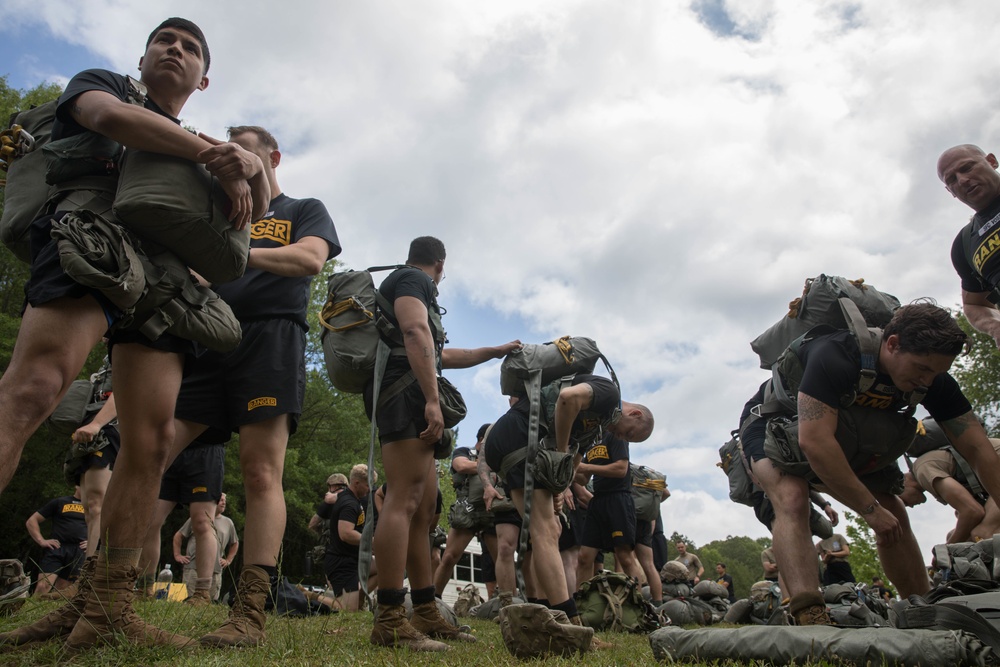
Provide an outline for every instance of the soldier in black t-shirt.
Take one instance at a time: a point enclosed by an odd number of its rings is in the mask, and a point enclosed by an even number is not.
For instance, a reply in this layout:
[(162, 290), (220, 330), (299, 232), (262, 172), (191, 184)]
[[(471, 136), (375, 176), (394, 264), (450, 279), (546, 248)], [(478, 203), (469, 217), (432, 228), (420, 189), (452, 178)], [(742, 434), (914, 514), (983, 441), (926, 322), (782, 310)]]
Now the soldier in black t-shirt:
[(255, 595), (232, 607), (231, 617), (222, 628), (201, 638), (202, 644), (213, 646), (254, 645), (264, 641), (263, 613), (264, 595), (253, 585), (277, 576), (277, 560), (285, 527), (286, 508), (282, 484), (282, 474), (288, 438), (295, 433), (303, 403), (306, 377), (305, 358), (308, 301), (312, 280), (342, 248), (332, 220), (324, 205), (316, 199), (293, 199), (283, 192), (275, 176), (282, 157), (273, 134), (259, 126), (237, 126), (229, 129), (230, 140), (261, 160), (272, 198), (263, 219), (253, 222), (246, 272), (239, 279), (213, 287), (232, 309), (242, 328), (242, 340), (236, 349), (227, 353), (207, 351), (190, 362), (177, 399), (175, 453), (203, 434), (219, 434), (217, 442), (227, 440), (233, 431), (240, 434), (240, 461), (247, 504), (243, 543), (243, 566), (236, 592), (258, 590)]
[[(103, 575), (81, 591), (81, 599), (19, 631), (0, 634), (0, 642), (22, 642), (62, 634), (72, 627), (66, 647), (75, 652), (103, 641), (186, 646), (190, 640), (148, 626), (132, 611), (130, 598), (122, 593), (133, 588), (143, 541), (173, 442), (171, 424), (189, 342), (165, 335), (154, 341), (122, 323), (123, 329), (112, 333), (116, 396), (122, 446), (102, 510), (102, 546), (94, 566)], [(150, 34), (138, 66), (147, 92), (144, 108), (130, 102), (132, 85), (123, 75), (101, 70), (88, 70), (73, 77), (59, 99), (52, 131), (53, 140), (91, 132), (131, 149), (164, 154), (204, 164), (228, 196), (231, 204), (230, 220), (239, 229), (262, 216), (270, 196), (260, 159), (236, 144), (222, 142), (186, 131), (177, 119), (191, 94), (208, 87), (209, 50), (201, 28), (182, 18), (165, 20)], [(62, 271), (56, 244), (48, 232), (54, 218), (63, 219), (60, 212), (36, 219), (32, 229), (32, 270), (26, 290), (27, 303), (13, 359), (0, 381), (0, 414), (6, 418), (0, 431), (0, 491), (7, 485), (25, 441), (49, 413), (81, 368), (90, 350), (121, 313), (98, 293), (76, 284)], [(105, 166), (114, 193), (118, 166), (101, 154), (80, 160)], [(83, 607), (86, 620), (73, 626), (70, 619)]]
[[(521, 345), (518, 340), (500, 346), (471, 349), (445, 348), (436, 288), (444, 277), (445, 245), (434, 237), (419, 237), (411, 243), (405, 268), (395, 270), (381, 284), (379, 291), (392, 306), (395, 313), (383, 313), (399, 329), (406, 354), (390, 356), (380, 389), (383, 393), (403, 378), (412, 378), (399, 393), (379, 404), (376, 418), (386, 476), (391, 481), (377, 524), (373, 546), (378, 566), (378, 610), (371, 638), (372, 644), (431, 651), (446, 650), (447, 645), (427, 638), (427, 634), (438, 637), (474, 640), (471, 635), (459, 631), (442, 619), (436, 606), (429, 550), (410, 547), (415, 540), (424, 543), (432, 527), (437, 490), (435, 451), (445, 427), (439, 395), (438, 372), (443, 368), (464, 368), (502, 357)], [(410, 583), (414, 611), (412, 622), (407, 620), (403, 605), (406, 592), (403, 586), (404, 572)], [(372, 416), (372, 382), (364, 393), (368, 416)]]
[(367, 465), (359, 464), (351, 468), (349, 486), (342, 491), (334, 504), (321, 503), (317, 508), (317, 514), (321, 519), (329, 521), (331, 526), (330, 541), (327, 545), (324, 568), (327, 579), (335, 597), (340, 601), (341, 607), (347, 611), (357, 611), (359, 607), (359, 588), (358, 569), (359, 547), (365, 521), (365, 510), (363, 505), (370, 491)]
[[(642, 442), (651, 435), (654, 419), (646, 406), (622, 401), (617, 385), (605, 378), (589, 374), (577, 374), (569, 385), (561, 389), (555, 405), (553, 441), (558, 452), (568, 452), (571, 442), (585, 448), (605, 431), (631, 442)], [(564, 611), (574, 624), (580, 622), (575, 602), (568, 589), (558, 546), (560, 527), (556, 515), (565, 502), (571, 502), (572, 492), (569, 488), (555, 496), (547, 489), (535, 486), (531, 499), (530, 536), (532, 547), (532, 569), (535, 579), (551, 608)], [(530, 405), (528, 399), (520, 398), (495, 423), (486, 440), (486, 462), (491, 470), (501, 471), (503, 458), (528, 446)], [(524, 472), (525, 462), (511, 466), (506, 475), (505, 483), (518, 510), (523, 516), (525, 507)], [(581, 460), (578, 452), (576, 462)]]
[[(903, 504), (895, 494), (902, 490), (902, 475), (895, 461), (912, 439), (916, 421), (905, 416), (912, 392), (927, 391), (920, 402), (942, 426), (955, 447), (970, 461), (987, 489), (1000, 491), (1000, 460), (954, 379), (947, 372), (958, 353), (964, 350), (967, 338), (948, 311), (926, 302), (901, 307), (883, 331), (875, 364), (876, 377), (869, 390), (859, 394), (856, 390), (863, 363), (857, 341), (848, 331), (819, 335), (803, 343), (798, 355), (804, 369), (797, 396), (798, 440), (809, 478), (790, 472), (789, 461), (770, 459), (764, 448), (767, 419), (759, 419), (743, 427), (742, 444), (755, 476), (774, 507), (773, 533), (775, 554), (791, 599), (790, 611), (799, 624), (826, 624), (830, 622), (822, 597), (817, 592), (819, 580), (808, 524), (811, 481), (859, 514), (875, 532), (880, 559), (887, 575), (905, 596), (927, 593), (928, 582), (922, 559)], [(857, 424), (858, 431), (851, 436), (837, 424)], [(746, 415), (761, 400), (754, 398), (743, 411)]]
[[(53, 587), (60, 591), (64, 589), (75, 579), (81, 567), (87, 545), (87, 529), (83, 504), (80, 498), (80, 486), (76, 485), (74, 496), (66, 496), (53, 499), (31, 515), (26, 522), (26, 527), (30, 536), (43, 550), (43, 555), (38, 564), (40, 572), (34, 593), (35, 596), (44, 597)], [(52, 521), (50, 537), (46, 539), (41, 532), (40, 524), (46, 521)]]
[(972, 327), (993, 337), (1000, 347), (1000, 313), (996, 306), (1000, 292), (1000, 253), (996, 252), (1000, 245), (1000, 174), (996, 171), (1000, 164), (992, 153), (987, 154), (977, 145), (961, 145), (950, 148), (939, 157), (936, 171), (948, 192), (976, 213), (955, 238), (951, 251), (952, 262), (961, 280), (963, 310)]
[(609, 433), (601, 441), (587, 450), (577, 470), (576, 483), (584, 484), (593, 475), (593, 496), (589, 502), (578, 561), (577, 586), (591, 578), (597, 554), (602, 551), (613, 551), (626, 574), (638, 580), (642, 579), (642, 570), (635, 556), (636, 528), (635, 507), (631, 489), (631, 475), (629, 465), (629, 443)]

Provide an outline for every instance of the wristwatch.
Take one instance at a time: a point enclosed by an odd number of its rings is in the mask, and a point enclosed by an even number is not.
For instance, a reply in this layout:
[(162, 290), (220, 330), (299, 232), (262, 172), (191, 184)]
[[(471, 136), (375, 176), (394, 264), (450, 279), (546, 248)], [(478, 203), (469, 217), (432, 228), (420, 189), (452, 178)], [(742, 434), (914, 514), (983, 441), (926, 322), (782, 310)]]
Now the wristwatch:
[(872, 514), (880, 504), (877, 499), (873, 499), (872, 503), (860, 510), (860, 513), (865, 516)]

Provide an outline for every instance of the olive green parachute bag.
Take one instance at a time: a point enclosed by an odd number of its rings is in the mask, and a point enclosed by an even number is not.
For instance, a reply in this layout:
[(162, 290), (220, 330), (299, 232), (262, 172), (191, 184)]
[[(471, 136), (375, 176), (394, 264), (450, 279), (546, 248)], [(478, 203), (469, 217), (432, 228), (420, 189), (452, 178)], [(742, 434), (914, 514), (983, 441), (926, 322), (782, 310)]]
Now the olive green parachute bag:
[(619, 632), (648, 633), (664, 624), (651, 603), (644, 598), (636, 581), (624, 573), (603, 571), (581, 585), (579, 591), (575, 594), (577, 607), (583, 624), (596, 630), (607, 630)]
[(238, 231), (226, 217), (230, 202), (221, 187), (204, 166), (182, 158), (139, 150), (127, 150), (125, 156), (113, 209), (115, 216), (128, 229), (145, 241), (157, 244), (175, 253), (184, 263), (211, 283), (223, 283), (239, 278), (245, 271), (249, 252), (250, 226)]

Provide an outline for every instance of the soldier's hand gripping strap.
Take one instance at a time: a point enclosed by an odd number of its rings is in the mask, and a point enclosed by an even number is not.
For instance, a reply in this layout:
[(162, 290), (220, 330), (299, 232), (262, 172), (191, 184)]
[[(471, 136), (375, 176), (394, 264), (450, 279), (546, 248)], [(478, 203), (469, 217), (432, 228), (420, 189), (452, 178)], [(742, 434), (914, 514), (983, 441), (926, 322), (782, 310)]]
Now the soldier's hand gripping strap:
[(171, 252), (164, 251), (151, 257), (140, 255), (146, 278), (146, 289), (131, 313), (114, 326), (119, 330), (137, 330), (150, 340), (155, 341), (165, 332), (181, 338), (197, 342), (214, 351), (230, 352), (240, 344), (242, 334), (240, 324), (230, 308), (215, 292), (198, 284), (182, 261)]
[(83, 209), (68, 213), (52, 224), (52, 238), (57, 241), (60, 263), (66, 274), (79, 284), (99, 291), (118, 308), (124, 311), (130, 309), (142, 296), (146, 283), (144, 268), (127, 235), (122, 228), (90, 210)]

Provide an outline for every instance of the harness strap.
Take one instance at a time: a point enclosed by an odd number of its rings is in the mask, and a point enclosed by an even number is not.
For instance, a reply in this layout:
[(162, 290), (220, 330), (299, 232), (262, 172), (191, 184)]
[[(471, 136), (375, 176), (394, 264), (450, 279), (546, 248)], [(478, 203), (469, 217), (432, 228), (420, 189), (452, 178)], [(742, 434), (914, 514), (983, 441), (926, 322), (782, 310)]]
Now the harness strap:
[(380, 339), (378, 344), (375, 363), (369, 452), (368, 461), (368, 483), (370, 488), (368, 507), (365, 513), (365, 521), (359, 549), (358, 571), (360, 587), (365, 596), (370, 596), (368, 582), (372, 558), (372, 548), (375, 525), (373, 518), (375, 505), (375, 492), (374, 463), (377, 427), (377, 408), (379, 404), (380, 387), (389, 356), (389, 347)]
[(527, 552), (530, 533), (531, 507), (534, 487), (533, 472), (538, 449), (541, 413), (541, 390), (542, 370), (538, 369), (530, 372), (529, 376), (525, 381), (525, 387), (529, 402), (529, 419), (528, 444), (525, 451), (524, 512), (522, 519), (522, 527), (519, 538), (516, 574), (518, 586), (521, 591), (525, 590), (522, 566)]
[(505, 481), (508, 473), (511, 469), (527, 459), (527, 447), (524, 447), (508, 454), (503, 457), (500, 469), (497, 473), (500, 478)]
[(855, 336), (858, 342), (861, 356), (861, 368), (856, 389), (856, 394), (862, 394), (868, 391), (874, 385), (877, 375), (876, 367), (881, 341), (881, 330), (869, 328), (857, 305), (850, 298), (840, 297), (838, 301), (849, 329)]
[(989, 497), (985, 490), (982, 486), (978, 477), (970, 464), (954, 447), (950, 445), (944, 448), (954, 457), (958, 469), (964, 477), (965, 485), (975, 498), (983, 503)]

